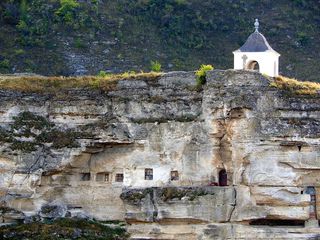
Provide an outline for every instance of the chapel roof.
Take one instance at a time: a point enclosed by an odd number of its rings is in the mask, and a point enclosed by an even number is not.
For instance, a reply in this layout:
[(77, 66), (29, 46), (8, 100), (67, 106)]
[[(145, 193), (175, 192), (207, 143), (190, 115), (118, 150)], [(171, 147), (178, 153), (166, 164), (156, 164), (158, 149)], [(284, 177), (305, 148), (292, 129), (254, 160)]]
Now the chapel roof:
[(258, 52), (273, 51), (275, 52), (269, 44), (266, 39), (259, 31), (259, 24), (258, 19), (256, 19), (255, 24), (255, 32), (254, 32), (249, 36), (247, 40), (244, 44), (238, 51), (243, 52)]

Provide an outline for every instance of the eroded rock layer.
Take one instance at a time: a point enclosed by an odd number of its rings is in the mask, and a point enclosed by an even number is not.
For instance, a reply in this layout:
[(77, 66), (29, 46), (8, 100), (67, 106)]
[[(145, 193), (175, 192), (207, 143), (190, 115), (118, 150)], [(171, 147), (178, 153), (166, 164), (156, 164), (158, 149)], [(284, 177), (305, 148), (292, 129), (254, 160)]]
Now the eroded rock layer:
[(201, 90), (196, 84), (194, 73), (184, 72), (167, 73), (155, 80), (141, 79), (119, 81), (116, 87), (107, 92), (90, 89), (70, 89), (53, 94), (0, 91), (0, 193), (2, 206), (0, 210), (2, 223), (27, 221), (33, 216), (48, 218), (71, 216), (90, 217), (100, 220), (127, 220), (132, 238), (173, 239), (254, 239), (276, 237), (280, 239), (305, 239), (320, 237), (318, 221), (320, 214), (320, 95), (297, 95), (271, 87), (270, 81), (258, 73), (228, 70), (224, 71), (217, 70), (208, 73), (206, 83)]

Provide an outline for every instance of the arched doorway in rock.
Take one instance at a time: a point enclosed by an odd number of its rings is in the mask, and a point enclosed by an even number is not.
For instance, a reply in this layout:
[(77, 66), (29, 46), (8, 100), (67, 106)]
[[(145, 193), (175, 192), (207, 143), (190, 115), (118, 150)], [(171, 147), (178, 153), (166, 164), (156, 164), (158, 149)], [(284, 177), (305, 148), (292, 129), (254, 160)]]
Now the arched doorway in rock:
[(225, 169), (223, 169), (219, 171), (219, 186), (227, 186), (227, 173)]
[(247, 70), (251, 70), (258, 71), (258, 73), (260, 68), (259, 67), (259, 63), (256, 61), (251, 61), (247, 64), (246, 68)]

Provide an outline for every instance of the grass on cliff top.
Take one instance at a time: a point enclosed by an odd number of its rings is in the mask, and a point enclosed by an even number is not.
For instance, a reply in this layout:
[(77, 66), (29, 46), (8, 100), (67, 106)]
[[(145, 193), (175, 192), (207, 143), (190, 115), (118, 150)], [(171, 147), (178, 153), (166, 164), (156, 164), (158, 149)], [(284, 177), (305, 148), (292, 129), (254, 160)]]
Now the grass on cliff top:
[(320, 91), (320, 83), (304, 81), (299, 81), (299, 80), (286, 77), (282, 76), (279, 76), (274, 78), (274, 80), (271, 84), (271, 86), (281, 89), (287, 90), (293, 93), (303, 95), (315, 95), (319, 93)]
[(150, 72), (146, 73), (142, 72), (138, 73), (132, 72), (126, 72), (119, 74), (108, 74), (105, 76), (90, 76), (68, 77), (56, 77), (34, 76), (26, 76), (4, 75), (0, 76), (0, 89), (5, 90), (11, 90), (25, 92), (56, 92), (63, 89), (80, 88), (84, 88), (101, 89), (105, 91), (111, 90), (115, 88), (116, 84), (119, 80), (144, 79), (151, 80), (156, 79), (162, 75), (162, 73), (156, 72)]

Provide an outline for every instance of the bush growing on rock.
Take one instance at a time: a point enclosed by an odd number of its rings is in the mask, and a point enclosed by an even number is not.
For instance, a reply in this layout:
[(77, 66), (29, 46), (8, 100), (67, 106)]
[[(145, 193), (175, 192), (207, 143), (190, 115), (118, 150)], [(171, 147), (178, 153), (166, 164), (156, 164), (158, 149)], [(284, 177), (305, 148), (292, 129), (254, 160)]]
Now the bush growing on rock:
[(103, 70), (99, 71), (100, 72), (96, 75), (99, 77), (104, 77), (108, 74), (104, 71)]
[(195, 72), (197, 79), (196, 77), (197, 85), (200, 86), (206, 83), (206, 72), (214, 69), (215, 68), (211, 65), (203, 65), (205, 64), (201, 65), (199, 69)]
[(155, 72), (160, 72), (161, 70), (161, 64), (157, 61), (151, 61), (151, 70)]

